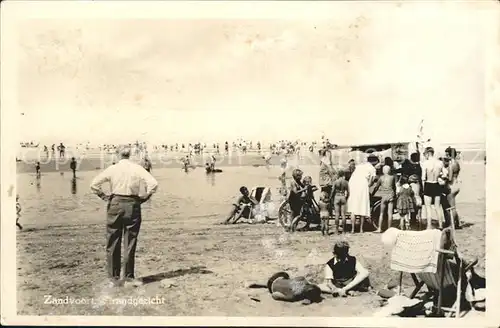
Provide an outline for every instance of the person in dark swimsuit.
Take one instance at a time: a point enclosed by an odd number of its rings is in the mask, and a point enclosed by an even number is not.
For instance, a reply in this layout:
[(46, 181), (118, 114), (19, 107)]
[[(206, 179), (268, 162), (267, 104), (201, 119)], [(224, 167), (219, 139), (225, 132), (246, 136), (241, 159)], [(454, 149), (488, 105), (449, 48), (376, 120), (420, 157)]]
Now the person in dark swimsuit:
[(302, 181), (303, 172), (299, 169), (295, 169), (292, 173), (292, 180), (290, 184), (289, 198), (289, 202), (293, 219), (301, 214), (301, 210), (304, 203), (305, 195), (304, 191), (305, 191), (304, 185)]
[(456, 197), (460, 191), (461, 184), (461, 180), (459, 176), (461, 169), (460, 165), (457, 159), (457, 152), (455, 148), (448, 147), (445, 152), (446, 157), (449, 161), (448, 174), (448, 184), (450, 188), (450, 192), (447, 196), (447, 200), (450, 206), (451, 211), (453, 216), (454, 223), (456, 228), (460, 228), (460, 218), (456, 208)]
[(72, 171), (73, 175), (73, 179), (77, 178), (76, 177), (76, 175), (77, 163), (75, 157), (72, 157), (70, 164), (70, 168)]
[(40, 178), (41, 174), (41, 171), (40, 162), (36, 162), (35, 171), (36, 169), (36, 178)]
[(327, 262), (325, 266), (325, 283), (320, 285), (319, 286), (323, 292), (327, 292), (331, 293), (335, 296), (345, 296), (351, 291), (368, 291), (370, 287), (369, 275), (369, 271), (358, 261), (356, 257), (349, 255), (349, 243), (346, 241), (337, 241), (333, 248), (333, 253), (334, 257)]
[(339, 220), (342, 220), (342, 232), (345, 233), (346, 215), (347, 200), (349, 196), (349, 184), (345, 177), (345, 173), (342, 169), (337, 172), (338, 179), (334, 182), (332, 190), (333, 198), (333, 203), (335, 211), (335, 218), (336, 232), (339, 233)]

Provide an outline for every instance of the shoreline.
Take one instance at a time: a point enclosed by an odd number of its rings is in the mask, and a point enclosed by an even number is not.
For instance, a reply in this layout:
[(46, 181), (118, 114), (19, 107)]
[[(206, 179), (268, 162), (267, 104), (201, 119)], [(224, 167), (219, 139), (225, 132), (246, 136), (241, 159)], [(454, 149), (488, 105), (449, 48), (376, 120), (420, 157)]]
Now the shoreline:
[[(52, 172), (71, 172), (70, 165), (70, 160), (73, 155), (77, 162), (77, 171), (92, 171), (101, 170), (111, 165), (119, 160), (117, 155), (113, 154), (93, 152), (84, 154), (74, 154), (68, 153), (65, 159), (56, 159), (44, 156), (40, 157), (23, 158), (16, 162), (16, 174), (29, 173), (35, 173), (36, 160), (40, 161), (41, 173)], [(263, 157), (267, 152), (261, 152), (256, 151), (245, 154), (234, 152), (227, 154), (214, 154), (216, 158), (216, 167), (220, 168), (237, 166), (246, 167), (254, 166), (252, 167), (279, 166), (283, 155), (272, 155), (268, 164)], [(187, 153), (164, 153), (156, 152), (149, 154), (153, 169), (172, 168), (183, 169), (183, 164), (180, 159), (185, 157)], [(297, 154), (287, 155), (289, 166), (319, 165), (320, 161), (320, 156), (316, 153), (306, 152), (302, 152), (299, 157)], [(357, 163), (364, 162), (366, 154), (359, 152), (340, 152), (332, 154), (333, 164), (336, 166), (346, 166), (350, 159), (354, 159)], [(480, 164), (484, 165), (484, 159), (486, 155), (486, 150), (475, 150), (471, 151), (463, 150), (461, 162), (464, 164)], [(207, 157), (214, 153), (204, 153), (206, 154), (193, 155), (190, 160), (190, 167), (203, 168), (208, 161)], [(141, 158), (137, 155), (130, 158), (135, 162), (140, 162)]]

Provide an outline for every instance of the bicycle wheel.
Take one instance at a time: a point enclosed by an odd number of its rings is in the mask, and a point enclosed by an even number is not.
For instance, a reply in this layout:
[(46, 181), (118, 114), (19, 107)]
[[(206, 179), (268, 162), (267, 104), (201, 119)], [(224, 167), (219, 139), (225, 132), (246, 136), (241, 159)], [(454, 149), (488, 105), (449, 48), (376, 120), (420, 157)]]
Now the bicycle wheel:
[(290, 226), (292, 222), (293, 216), (292, 218), (292, 213), (290, 205), (287, 199), (283, 201), (279, 208), (278, 213), (278, 221), (280, 225), (286, 229), (288, 229)]

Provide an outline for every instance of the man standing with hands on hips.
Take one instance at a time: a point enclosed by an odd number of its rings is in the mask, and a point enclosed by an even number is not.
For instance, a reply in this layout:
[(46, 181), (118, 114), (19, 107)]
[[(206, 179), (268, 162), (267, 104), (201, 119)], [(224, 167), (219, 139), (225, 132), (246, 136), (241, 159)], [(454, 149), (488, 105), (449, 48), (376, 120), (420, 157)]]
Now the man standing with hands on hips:
[[(108, 277), (113, 285), (117, 285), (120, 279), (121, 263), (121, 240), (123, 235), (125, 250), (124, 262), (125, 268), (125, 285), (129, 284), (138, 287), (143, 283), (135, 279), (135, 254), (141, 222), (141, 204), (147, 201), (156, 192), (158, 185), (156, 179), (141, 166), (130, 161), (131, 149), (124, 146), (119, 153), (121, 158), (118, 163), (107, 168), (94, 178), (90, 186), (93, 193), (102, 199), (108, 202), (107, 209), (107, 265)], [(100, 187), (106, 182), (110, 182), (110, 195), (106, 195)], [(146, 195), (140, 196), (141, 182), (146, 183)]]

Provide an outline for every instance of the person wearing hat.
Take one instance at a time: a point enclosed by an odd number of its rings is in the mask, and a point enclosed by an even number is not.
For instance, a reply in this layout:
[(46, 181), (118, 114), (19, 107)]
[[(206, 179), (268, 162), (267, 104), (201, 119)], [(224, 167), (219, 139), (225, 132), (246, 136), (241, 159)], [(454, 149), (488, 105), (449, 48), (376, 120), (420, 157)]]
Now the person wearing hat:
[[(108, 202), (107, 209), (107, 265), (108, 277), (113, 285), (117, 284), (120, 279), (121, 267), (121, 241), (123, 235), (125, 250), (124, 262), (125, 270), (125, 284), (130, 283), (135, 286), (142, 284), (135, 279), (135, 254), (141, 223), (141, 204), (147, 201), (156, 192), (158, 185), (156, 179), (141, 166), (130, 161), (131, 149), (124, 146), (120, 151), (120, 159), (115, 165), (111, 165), (94, 178), (90, 187), (93, 193), (102, 199)], [(101, 187), (105, 182), (109, 182), (111, 189), (110, 194), (106, 196)], [(146, 184), (146, 194), (140, 196), (141, 182)]]

